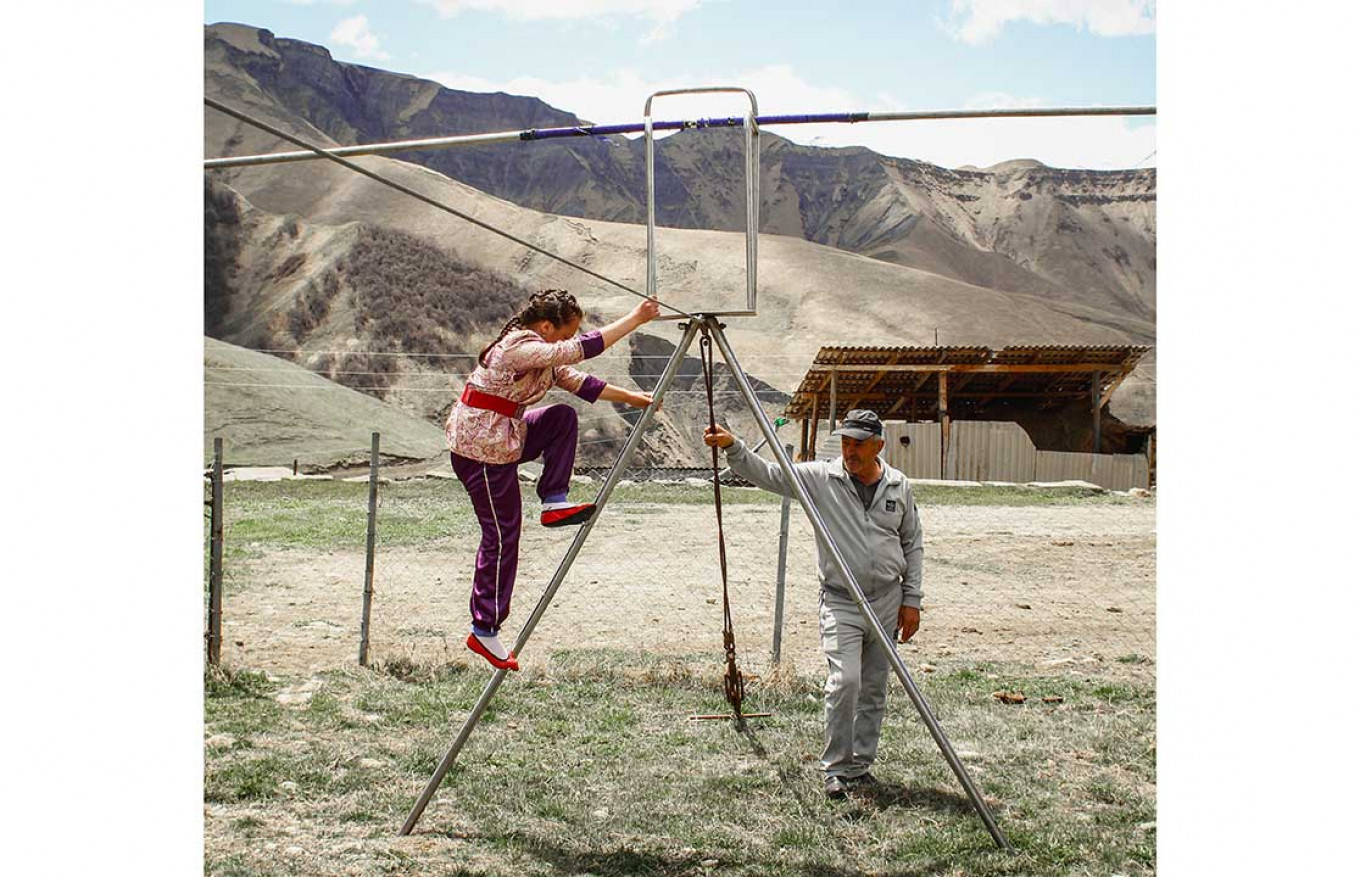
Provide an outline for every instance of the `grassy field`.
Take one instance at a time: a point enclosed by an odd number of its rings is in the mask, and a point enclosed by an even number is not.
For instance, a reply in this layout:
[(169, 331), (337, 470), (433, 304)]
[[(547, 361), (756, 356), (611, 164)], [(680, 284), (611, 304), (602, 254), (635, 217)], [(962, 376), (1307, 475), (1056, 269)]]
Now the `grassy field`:
[[(894, 681), (876, 774), (885, 782), (877, 790), (840, 802), (826, 801), (817, 764), (822, 736), (821, 677), (784, 665), (748, 684), (748, 709), (774, 712), (741, 732), (728, 722), (690, 722), (690, 714), (725, 712), (715, 658), (598, 650), (558, 652), (507, 680), (412, 837), (398, 838), (397, 830), (489, 677), (481, 665), (414, 666), (399, 660), (376, 668), (267, 675), (239, 667), (205, 676), (205, 871), (214, 875), (690, 875), (723, 874), (780, 875), (1143, 875), (1155, 871), (1155, 694), (1150, 675), (1118, 680), (1103, 673), (984, 662), (940, 650), (929, 673), (912, 664), (915, 677), (1017, 851), (999, 853), (905, 696)], [(242, 558), (295, 556), (302, 562), (331, 551), (362, 552), (366, 527), (367, 484), (317, 481), (226, 485), (227, 592)], [(381, 545), (416, 546), (475, 536), (478, 528), (458, 483), (426, 479), (382, 486)], [(916, 492), (921, 506), (1115, 505), (1138, 501), (1074, 489), (922, 487)], [(669, 505), (711, 504), (708, 487), (622, 485), (612, 497), (622, 514), (651, 515)], [(724, 489), (725, 505), (776, 504), (780, 499), (756, 489)], [(999, 690), (1025, 692), (1024, 704), (1004, 704), (991, 695)]]
[[(750, 684), (747, 708), (774, 712), (740, 732), (729, 722), (690, 722), (689, 714), (725, 711), (713, 666), (700, 662), (593, 652), (558, 652), (546, 669), (509, 678), (411, 838), (396, 832), (488, 677), (481, 668), (338, 670), (308, 681), (211, 672), (206, 681), (206, 871), (214, 875), (317, 874), (951, 874), (970, 875), (1147, 874), (1154, 870), (1154, 696), (1148, 688), (1061, 677), (1019, 675), (989, 664), (942, 667), (919, 682), (1017, 851), (998, 852), (900, 689), (894, 687), (877, 770), (883, 786), (839, 803), (824, 799), (816, 763), (822, 737), (819, 680), (782, 675)], [(1025, 704), (1004, 705), (990, 695), (998, 689), (1026, 691)]]
[[(337, 481), (228, 482), (224, 489), (226, 551), (249, 551), (251, 546), (279, 548), (296, 547), (363, 548), (366, 534), (368, 484)], [(462, 486), (451, 480), (421, 479), (383, 485), (380, 490), (382, 539), (385, 545), (417, 544), (446, 536), (474, 532), (476, 523)], [(1137, 501), (1119, 494), (1097, 493), (1081, 488), (1039, 488), (990, 486), (969, 488), (919, 484), (914, 490), (919, 505), (948, 506), (1120, 505)], [(682, 485), (660, 485), (638, 482), (619, 485), (611, 496), (609, 505), (634, 507), (652, 505), (710, 505), (713, 501), (711, 488)], [(782, 498), (757, 488), (723, 488), (723, 505), (778, 505)], [(600, 485), (573, 487), (574, 498), (593, 498)], [(523, 485), (524, 502), (529, 509), (538, 502), (531, 485)]]

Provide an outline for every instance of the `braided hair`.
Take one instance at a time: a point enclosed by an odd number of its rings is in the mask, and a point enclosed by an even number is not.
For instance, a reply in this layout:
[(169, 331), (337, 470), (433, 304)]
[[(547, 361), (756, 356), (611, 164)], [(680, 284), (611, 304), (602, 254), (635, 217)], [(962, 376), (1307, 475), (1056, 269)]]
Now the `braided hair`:
[(528, 304), (507, 322), (496, 339), (483, 348), (479, 356), (479, 362), (484, 368), (487, 364), (485, 359), (490, 350), (513, 331), (526, 328), (531, 324), (547, 319), (555, 327), (560, 327), (573, 319), (583, 317), (583, 311), (572, 294), (563, 289), (550, 289), (532, 295)]

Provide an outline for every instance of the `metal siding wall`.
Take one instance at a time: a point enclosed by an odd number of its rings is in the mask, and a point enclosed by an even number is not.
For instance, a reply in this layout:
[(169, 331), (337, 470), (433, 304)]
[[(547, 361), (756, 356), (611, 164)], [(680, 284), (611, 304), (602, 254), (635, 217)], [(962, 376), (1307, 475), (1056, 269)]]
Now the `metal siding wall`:
[(1128, 455), (1099, 455), (1096, 459), (1093, 482), (1107, 488), (1124, 490), (1134, 487), (1146, 488), (1148, 484), (1147, 459), (1141, 455), (1126, 454)]
[[(940, 479), (940, 429), (937, 423), (912, 423), (890, 422), (885, 424), (885, 445), (884, 454), (889, 464), (898, 469), (911, 478)], [(900, 438), (904, 435), (911, 437), (911, 444), (905, 448), (900, 445)]]
[(1148, 470), (1146, 458), (1141, 455), (1095, 455), (1091, 454), (1039, 451), (1035, 480), (1044, 482), (1072, 480), (1081, 480), (1091, 482), (1107, 489), (1125, 490), (1135, 487), (1146, 488), (1148, 484)]
[(999, 425), (1005, 428), (997, 433), (1001, 439), (999, 451), (994, 454), (995, 465), (990, 480), (996, 480), (1023, 483), (1033, 480), (1036, 467), (1036, 458), (1037, 452), (1028, 435), (1018, 424), (1006, 423)]
[(1150, 488), (1151, 475), (1148, 466), (1148, 462), (1146, 457), (1142, 455), (1131, 455), (1130, 461), (1133, 472), (1130, 487), (1138, 487), (1146, 489)]
[(1036, 481), (1047, 482), (1074, 480), (1089, 480), (1091, 473), (1091, 465), (1088, 454), (1046, 451), (1038, 451), (1036, 465)]
[(1028, 436), (1018, 424), (1007, 422), (988, 422), (962, 421), (951, 424), (950, 477), (958, 480), (1024, 482), (1033, 481), (1035, 469), (1035, 449)]
[(1131, 474), (1131, 469), (1125, 461), (1117, 459), (1112, 456), (1102, 456), (1095, 459), (1092, 466), (1092, 476), (1090, 480), (1094, 483), (1105, 486), (1126, 481)]
[[(1148, 486), (1148, 465), (1145, 455), (1095, 455), (1084, 453), (1037, 451), (1019, 424), (1004, 422), (954, 421), (951, 425), (951, 449), (948, 479), (959, 480), (1014, 482), (1082, 480), (1113, 490)], [(940, 479), (940, 427), (938, 423), (912, 423), (890, 422), (885, 424), (885, 456), (889, 464), (913, 478)], [(819, 447), (818, 457), (823, 459), (838, 456), (838, 445)], [(903, 449), (899, 440), (904, 434), (912, 437), (910, 446)]]

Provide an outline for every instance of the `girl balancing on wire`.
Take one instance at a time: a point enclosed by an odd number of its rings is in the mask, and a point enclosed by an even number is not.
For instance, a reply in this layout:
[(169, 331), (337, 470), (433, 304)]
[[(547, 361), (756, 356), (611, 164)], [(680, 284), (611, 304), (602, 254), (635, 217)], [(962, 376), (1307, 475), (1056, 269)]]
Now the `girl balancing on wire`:
[(651, 298), (640, 303), (627, 315), (601, 329), (577, 335), (583, 312), (573, 295), (561, 289), (534, 294), (527, 305), (506, 323), (498, 338), (481, 351), (479, 363), (449, 414), (445, 429), (453, 470), (466, 489), (481, 526), (482, 536), (476, 557), (471, 600), (472, 625), (466, 646), (499, 669), (519, 670), (517, 659), (500, 641), (497, 633), (508, 613), (517, 570), (522, 507), (517, 464), (543, 457), (543, 470), (536, 487), (542, 503), (540, 521), (546, 527), (577, 525), (588, 521), (596, 509), (593, 504), (567, 500), (577, 443), (577, 412), (566, 403), (528, 409), (556, 385), (593, 404), (598, 399), (644, 408), (652, 403), (652, 394), (633, 392), (577, 370), (572, 365), (595, 356), (659, 314), (659, 304)]

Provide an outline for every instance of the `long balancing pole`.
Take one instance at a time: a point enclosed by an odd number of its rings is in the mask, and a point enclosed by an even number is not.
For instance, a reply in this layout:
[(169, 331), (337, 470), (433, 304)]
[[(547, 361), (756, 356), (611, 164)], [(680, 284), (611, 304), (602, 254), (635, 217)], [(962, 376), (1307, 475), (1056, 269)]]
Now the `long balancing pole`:
[(851, 587), (855, 601), (874, 636), (886, 653), (899, 679), (942, 753), (998, 847), (1007, 850), (1013, 849), (1000, 829), (972, 779), (958, 758), (924, 697), (918, 689), (890, 638), (867, 603), (863, 592), (848, 564), (802, 484), (797, 479), (791, 462), (730, 347), (716, 319), (709, 317), (712, 333), (747, 404), (768, 441), (783, 474), (818, 535), (829, 549), (840, 572)]
[[(609, 473), (596, 500), (596, 510), (593, 516), (581, 526), (531, 615), (521, 630), (513, 651), (520, 655), (539, 621), (546, 611), (606, 504), (626, 465), (658, 408), (698, 330), (698, 321), (685, 323), (682, 342), (676, 347), (653, 394), (653, 403), (644, 410)], [(494, 672), (452, 744), (410, 812), (400, 831), (401, 836), (409, 835), (482, 716), (508, 671), (500, 668)]]
[[(1157, 115), (1155, 106), (1129, 106), (1123, 107), (1029, 108), (919, 111), (894, 113), (870, 112), (847, 112), (754, 116), (751, 121), (757, 128), (772, 125), (1015, 118), (1122, 116)], [(332, 156), (359, 156), (411, 151), (421, 151), (516, 141), (526, 142), (577, 137), (598, 137), (645, 132), (648, 125), (644, 122), (505, 131), (336, 147), (323, 150)], [(203, 161), (206, 170), (311, 160), (325, 157), (313, 151), (212, 157)], [(653, 131), (667, 131), (744, 126), (746, 119), (742, 116), (687, 120), (655, 121), (651, 126)]]

